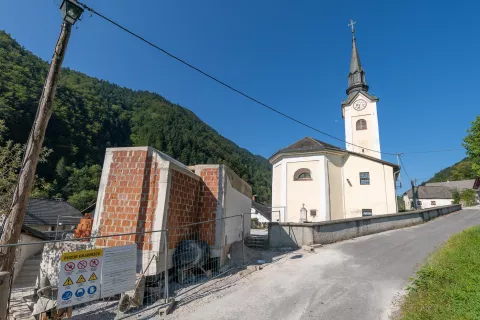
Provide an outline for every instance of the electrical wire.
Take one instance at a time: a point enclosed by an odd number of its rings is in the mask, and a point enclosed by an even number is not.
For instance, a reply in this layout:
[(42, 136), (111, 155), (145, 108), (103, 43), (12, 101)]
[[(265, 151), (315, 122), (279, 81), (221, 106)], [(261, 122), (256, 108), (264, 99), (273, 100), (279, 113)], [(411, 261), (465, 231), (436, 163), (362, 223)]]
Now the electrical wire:
[(403, 152), (401, 153), (414, 154), (419, 154), (432, 153), (449, 152), (455, 151), (466, 150), (462, 148), (458, 148), (456, 149), (451, 149), (439, 150), (421, 151)]
[(147, 40), (143, 37), (137, 34), (116, 22), (84, 4), (80, 2), (76, 2), (81, 5), (85, 8), (85, 9), (116, 26), (126, 32), (156, 49), (196, 71), (216, 82), (250, 100), (288, 119), (328, 137), (348, 144), (366, 150), (381, 154), (396, 155), (396, 153), (381, 152), (381, 151), (371, 149), (348, 142), (340, 138), (336, 137), (310, 125), (270, 106), (222, 81), (215, 77), (200, 69), (162, 48)]
[(401, 166), (407, 177), (410, 181), (412, 180), (408, 174), (408, 173), (403, 162), (401, 155), (399, 153), (398, 157), (400, 161), (401, 165)]
[[(77, 1), (78, 4), (82, 6), (92, 14), (92, 13), (114, 25), (131, 35), (179, 62), (196, 71), (225, 87), (250, 100), (286, 118), (321, 134), (341, 142), (366, 150), (377, 153), (388, 155), (397, 155), (397, 153), (383, 152), (371, 149), (354, 144), (332, 135), (310, 125), (287, 114), (272, 107), (224, 82), (193, 65), (183, 59), (178, 57), (166, 50), (158, 46), (136, 33), (130, 30), (83, 3)], [(403, 152), (408, 154), (421, 153), (448, 152), (452, 151), (463, 150), (462, 149), (452, 149), (448, 150), (438, 150), (411, 152)]]

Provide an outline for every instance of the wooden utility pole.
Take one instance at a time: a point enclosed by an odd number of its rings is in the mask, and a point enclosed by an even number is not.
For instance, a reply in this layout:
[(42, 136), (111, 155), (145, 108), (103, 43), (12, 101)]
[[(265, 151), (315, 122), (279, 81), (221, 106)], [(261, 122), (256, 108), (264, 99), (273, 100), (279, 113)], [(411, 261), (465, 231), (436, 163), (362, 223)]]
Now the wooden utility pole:
[(415, 191), (415, 181), (413, 180), (411, 180), (412, 192), (413, 202), (413, 206), (416, 210), (417, 208), (417, 201)]
[[(17, 185), (13, 195), (12, 204), (4, 224), (1, 238), (0, 245), (13, 244), (17, 243), (19, 239), (32, 186), (48, 123), (52, 113), (53, 102), (61, 68), (71, 31), (72, 24), (64, 21), (61, 27), (61, 32), (57, 42), (47, 78), (40, 99), (36, 117), (34, 121), (32, 131), (28, 140)], [(7, 247), (0, 247), (0, 271), (4, 271), (12, 273), (15, 259), (15, 246), (9, 246)]]

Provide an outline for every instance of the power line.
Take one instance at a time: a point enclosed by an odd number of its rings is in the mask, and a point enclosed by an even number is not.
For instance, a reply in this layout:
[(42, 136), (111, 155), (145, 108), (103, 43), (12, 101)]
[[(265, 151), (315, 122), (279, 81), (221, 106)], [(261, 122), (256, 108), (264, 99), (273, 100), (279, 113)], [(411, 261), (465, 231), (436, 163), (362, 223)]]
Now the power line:
[(407, 154), (418, 154), (431, 153), (448, 152), (464, 150), (466, 150), (462, 148), (458, 148), (456, 149), (449, 149), (439, 150), (421, 151), (403, 152), (402, 153), (402, 154), (406, 153)]
[[(351, 143), (327, 133), (287, 114), (272, 107), (224, 82), (182, 59), (178, 57), (166, 50), (158, 46), (136, 33), (130, 30), (83, 3), (77, 2), (78, 4), (82, 5), (85, 9), (94, 14), (107, 21), (152, 47), (192, 69), (196, 71), (225, 87), (256, 103), (284, 117), (321, 134), (341, 142), (360, 148), (377, 153), (389, 155), (397, 155), (396, 153), (382, 152)], [(403, 152), (408, 154), (421, 153), (448, 152), (450, 151), (463, 150), (462, 149), (453, 149), (449, 150), (437, 150), (413, 152)]]
[(399, 157), (398, 157), (402, 166), (403, 170), (405, 173), (407, 177), (410, 181), (412, 180), (408, 174), (407, 172), (401, 156), (399, 153)]
[(84, 4), (80, 2), (76, 2), (81, 5), (85, 8), (85, 9), (107, 21), (113, 24), (119, 28), (156, 49), (196, 71), (216, 82), (224, 86), (250, 100), (274, 112), (299, 124), (331, 138), (366, 150), (378, 153), (392, 155), (397, 155), (394, 153), (389, 153), (371, 149), (354, 144), (329, 134), (303, 122), (276, 109), (241, 91), (198, 68), (158, 46), (116, 22)]

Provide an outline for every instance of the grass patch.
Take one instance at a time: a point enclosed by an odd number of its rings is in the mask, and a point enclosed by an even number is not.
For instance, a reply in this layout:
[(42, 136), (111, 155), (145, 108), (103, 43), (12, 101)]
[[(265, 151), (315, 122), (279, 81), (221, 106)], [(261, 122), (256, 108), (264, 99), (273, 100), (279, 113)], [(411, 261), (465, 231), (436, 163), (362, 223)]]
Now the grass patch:
[(417, 278), (413, 280), (413, 285), (408, 288), (408, 293), (401, 308), (401, 320), (432, 319), (438, 320), (475, 319), (480, 319), (480, 225), (465, 230), (451, 237), (439, 250), (429, 257), (426, 263), (417, 273)]

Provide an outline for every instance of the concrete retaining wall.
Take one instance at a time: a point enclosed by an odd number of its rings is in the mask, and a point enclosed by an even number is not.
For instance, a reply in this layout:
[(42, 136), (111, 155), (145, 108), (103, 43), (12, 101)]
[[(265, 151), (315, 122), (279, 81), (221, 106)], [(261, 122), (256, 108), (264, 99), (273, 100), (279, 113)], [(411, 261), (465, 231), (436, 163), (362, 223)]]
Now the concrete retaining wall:
[(461, 210), (461, 205), (450, 205), (446, 206), (426, 209), (409, 212), (348, 219), (311, 223), (285, 223), (273, 222), (269, 223), (269, 244), (271, 248), (290, 247), (298, 247), (303, 245), (322, 244), (326, 244), (357, 237), (410, 226), (426, 222), (437, 217)]

